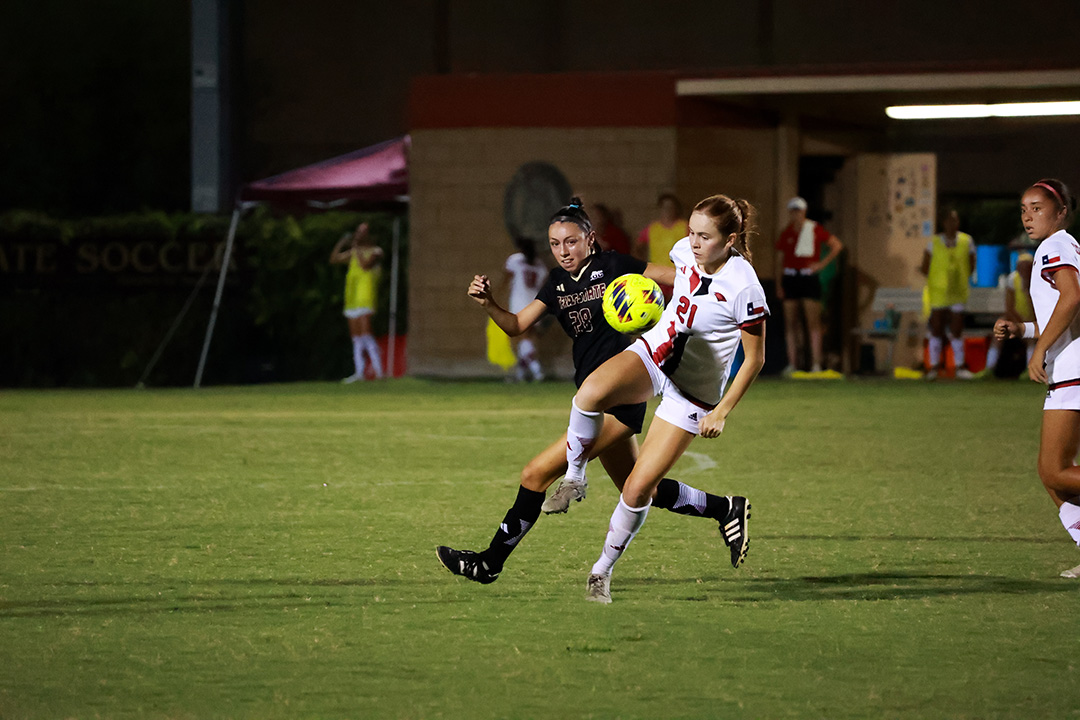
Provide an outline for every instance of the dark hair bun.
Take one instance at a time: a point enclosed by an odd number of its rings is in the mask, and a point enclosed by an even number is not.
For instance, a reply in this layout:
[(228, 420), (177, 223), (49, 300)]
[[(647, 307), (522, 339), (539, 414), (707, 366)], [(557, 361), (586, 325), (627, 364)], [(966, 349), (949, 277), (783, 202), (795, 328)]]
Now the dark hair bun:
[(570, 200), (567, 207), (570, 207), (580, 209), (584, 209), (584, 204), (582, 200), (577, 196), (573, 196)]

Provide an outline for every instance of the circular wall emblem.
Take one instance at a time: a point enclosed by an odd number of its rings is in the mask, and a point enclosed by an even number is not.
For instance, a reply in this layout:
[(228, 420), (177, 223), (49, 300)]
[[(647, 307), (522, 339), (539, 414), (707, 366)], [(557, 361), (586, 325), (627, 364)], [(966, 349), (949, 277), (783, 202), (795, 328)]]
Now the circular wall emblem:
[(504, 197), (504, 221), (511, 238), (526, 237), (540, 244), (546, 240), (548, 221), (553, 213), (568, 203), (572, 194), (570, 183), (557, 167), (549, 163), (536, 161), (521, 165), (507, 185)]

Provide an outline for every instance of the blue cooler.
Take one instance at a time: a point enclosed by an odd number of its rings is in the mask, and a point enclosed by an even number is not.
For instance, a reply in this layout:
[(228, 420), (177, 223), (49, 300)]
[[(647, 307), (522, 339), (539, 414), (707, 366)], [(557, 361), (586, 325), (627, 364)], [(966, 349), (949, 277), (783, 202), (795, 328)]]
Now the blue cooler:
[(1017, 250), (1012, 250), (1009, 254), (1009, 259), (1008, 272), (1010, 273), (1015, 271), (1019, 255), (1025, 251)]
[(976, 247), (976, 277), (973, 284), (977, 287), (996, 287), (998, 283), (998, 278), (1008, 270), (1005, 258), (1005, 247), (996, 245), (981, 245)]

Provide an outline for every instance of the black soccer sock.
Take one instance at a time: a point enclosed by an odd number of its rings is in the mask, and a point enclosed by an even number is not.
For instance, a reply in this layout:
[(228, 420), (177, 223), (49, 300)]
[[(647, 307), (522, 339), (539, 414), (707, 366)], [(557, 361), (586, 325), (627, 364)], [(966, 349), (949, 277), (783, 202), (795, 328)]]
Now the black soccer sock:
[(517, 497), (513, 506), (509, 509), (488, 548), (481, 553), (485, 561), (496, 569), (501, 569), (504, 563), (520, 541), (536, 522), (541, 512), (541, 507), (545, 498), (545, 493), (529, 490), (523, 486), (519, 486)]
[(710, 494), (669, 478), (663, 478), (658, 485), (653, 502), (653, 506), (671, 511), (678, 514), (696, 517), (707, 517), (719, 521), (726, 517), (730, 510), (730, 500), (726, 497), (718, 496)]

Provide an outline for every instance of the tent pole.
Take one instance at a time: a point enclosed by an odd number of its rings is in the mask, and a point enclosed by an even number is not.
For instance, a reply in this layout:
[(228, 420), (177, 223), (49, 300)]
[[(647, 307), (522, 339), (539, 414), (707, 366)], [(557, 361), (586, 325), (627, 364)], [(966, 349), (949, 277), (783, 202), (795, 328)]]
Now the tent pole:
[(225, 280), (228, 270), (233, 245), (240, 217), (247, 204), (237, 203), (234, 209), (224, 251), (215, 295), (210, 317), (207, 328), (193, 387), (197, 389), (200, 387), (210, 344), (212, 337), (223, 292)]
[(145, 382), (161, 357), (166, 346), (167, 346), (201, 290), (210, 272), (212, 266), (208, 265), (199, 278), (190, 294), (147, 365), (136, 385), (137, 390), (145, 387)]
[(399, 252), (401, 219), (398, 215), (394, 220), (393, 224), (391, 274), (389, 316), (388, 341), (388, 356), (387, 360), (388, 370), (388, 377), (395, 378), (396, 342), (396, 328), (399, 264)]

